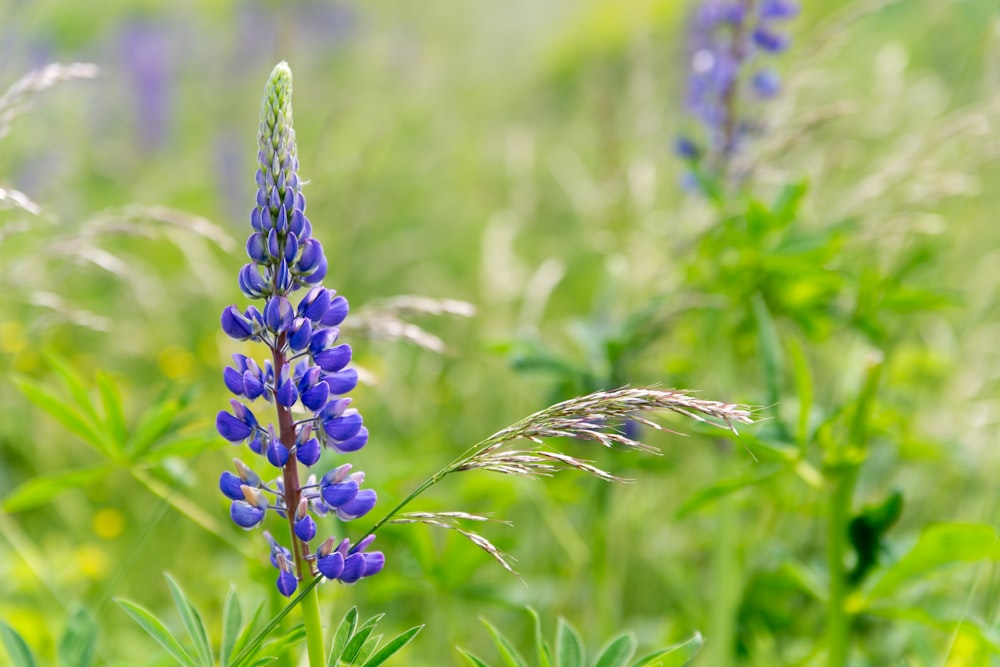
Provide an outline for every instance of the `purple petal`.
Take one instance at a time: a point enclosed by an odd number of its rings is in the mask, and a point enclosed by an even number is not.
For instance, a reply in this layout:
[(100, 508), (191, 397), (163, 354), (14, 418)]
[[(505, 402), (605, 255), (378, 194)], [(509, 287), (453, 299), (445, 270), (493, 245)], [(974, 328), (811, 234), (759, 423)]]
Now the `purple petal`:
[(362, 416), (356, 411), (350, 411), (339, 417), (324, 421), (323, 424), (324, 431), (333, 439), (339, 441), (344, 441), (355, 436), (360, 430), (362, 426), (363, 420)]
[(340, 483), (327, 485), (322, 488), (321, 493), (323, 499), (326, 504), (331, 507), (336, 507), (341, 505), (347, 503), (357, 496), (359, 492), (358, 483), (352, 480)]
[(365, 489), (358, 492), (356, 496), (350, 501), (335, 508), (338, 518), (345, 521), (356, 519), (366, 514), (373, 509), (377, 501), (377, 493), (372, 489)]
[(352, 351), (350, 345), (346, 344), (342, 344), (315, 354), (314, 359), (317, 365), (325, 371), (332, 373), (342, 370), (351, 361)]
[(305, 517), (295, 522), (295, 534), (302, 541), (307, 542), (311, 541), (315, 536), (317, 529), (315, 522), (310, 515), (306, 515)]
[(332, 299), (329, 308), (322, 318), (321, 323), (326, 326), (337, 326), (342, 323), (349, 313), (349, 304), (346, 298), (338, 296)]
[(341, 582), (349, 584), (356, 582), (364, 575), (365, 567), (364, 554), (357, 553), (347, 557), (344, 562), (344, 566), (339, 578)]
[(230, 499), (236, 501), (240, 501), (244, 499), (244, 495), (241, 488), (244, 483), (240, 477), (228, 471), (224, 471), (220, 477), (219, 483), (219, 487), (223, 494)]
[(358, 376), (357, 371), (353, 368), (348, 368), (334, 373), (325, 375), (323, 380), (329, 387), (331, 395), (340, 396), (348, 393), (354, 389), (358, 383)]
[(355, 436), (342, 441), (337, 441), (330, 443), (335, 450), (341, 453), (349, 453), (357, 451), (363, 448), (368, 443), (369, 433), (367, 427), (362, 427)]
[(316, 562), (318, 570), (328, 579), (333, 580), (339, 578), (344, 569), (345, 561), (343, 555), (338, 552), (334, 552), (326, 556), (319, 558)]
[(321, 453), (321, 448), (317, 439), (312, 438), (296, 447), (296, 458), (304, 465), (308, 467), (313, 465), (319, 460)]
[(277, 590), (285, 597), (290, 597), (296, 591), (298, 582), (297, 578), (292, 573), (282, 570), (279, 575), (276, 581)]
[(364, 566), (363, 577), (368, 577), (378, 573), (384, 568), (385, 562), (385, 555), (381, 552), (373, 552), (363, 554), (364, 562)]
[(220, 411), (217, 416), (216, 423), (216, 428), (220, 435), (227, 440), (234, 443), (238, 443), (246, 439), (251, 433), (254, 430), (247, 424), (225, 411)]
[(265, 511), (243, 500), (239, 500), (231, 503), (230, 514), (231, 518), (236, 524), (245, 529), (251, 529), (260, 523), (263, 519), (265, 515)]

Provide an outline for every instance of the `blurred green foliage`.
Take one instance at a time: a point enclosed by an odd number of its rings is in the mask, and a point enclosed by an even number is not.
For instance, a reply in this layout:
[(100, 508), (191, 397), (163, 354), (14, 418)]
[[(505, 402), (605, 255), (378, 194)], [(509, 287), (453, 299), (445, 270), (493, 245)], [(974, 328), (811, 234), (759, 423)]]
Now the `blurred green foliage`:
[(0, 4), (0, 89), (47, 62), (94, 61), (99, 78), (62, 83), (38, 95), (0, 144), (0, 183), (30, 195), (43, 213), (0, 209), (0, 615), (5, 646), (15, 629), (42, 662), (121, 665), (171, 662), (112, 599), (130, 599), (180, 629), (161, 571), (171, 571), (217, 637), (231, 584), (267, 618), (281, 610), (262, 537), (232, 527), (216, 483), (232, 452), (211, 427), (226, 398), (220, 371), (238, 347), (217, 329), (220, 309), (241, 299), (236, 284), (252, 195), (259, 88), (275, 62), (288, 59), (295, 73), (296, 130), (311, 219), (331, 261), (328, 283), (359, 306), (399, 293), (462, 299), (478, 306), (475, 319), (427, 318), (420, 323), (449, 346), (442, 356), (400, 342), (355, 342), (356, 360), (373, 378), (354, 397), (373, 434), (369, 447), (352, 460), (389, 506), (468, 445), (556, 398), (626, 383), (698, 388), (708, 398), (759, 404), (766, 420), (731, 440), (713, 433), (645, 434), (664, 457), (585, 453), (638, 484), (612, 487), (572, 476), (539, 483), (482, 475), (457, 478), (424, 498), (420, 509), (491, 512), (516, 524), (490, 528), (489, 539), (519, 560), (520, 583), (458, 536), (414, 526), (390, 526), (378, 537), (388, 568), (364, 585), (320, 591), (330, 627), (356, 604), (365, 617), (385, 611), (389, 636), (426, 624), (399, 664), (465, 664), (455, 647), (491, 656), (491, 638), (473, 620), (487, 616), (524, 655), (541, 645), (526, 604), (548, 619), (564, 616), (590, 640), (633, 630), (641, 654), (704, 632), (701, 666), (824, 664), (832, 541), (849, 582), (840, 595), (856, 665), (997, 665), (1000, 580), (997, 570), (996, 408), (1000, 385), (997, 225), (1000, 140), (1000, 13), (991, 1), (810, 2), (794, 25), (795, 45), (781, 64), (788, 88), (769, 110), (746, 193), (714, 203), (683, 189), (672, 138), (683, 129), (684, 4), (657, 0), (516, 0), (507, 3), (164, 0)]

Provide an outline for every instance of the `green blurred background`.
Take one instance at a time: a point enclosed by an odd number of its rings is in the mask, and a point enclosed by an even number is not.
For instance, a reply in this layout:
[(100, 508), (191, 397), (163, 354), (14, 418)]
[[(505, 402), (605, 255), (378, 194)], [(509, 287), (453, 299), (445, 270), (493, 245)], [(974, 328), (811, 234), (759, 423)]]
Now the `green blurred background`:
[[(684, 31), (691, 4), (672, 0), (575, 0), (316, 2), (6, 0), (0, 7), (0, 89), (47, 62), (94, 62), (98, 78), (61, 84), (37, 97), (1, 144), (0, 184), (23, 191), (43, 208), (42, 216), (0, 210), (0, 499), (41, 475), (96, 466), (100, 456), (23, 397), (12, 378), (59, 386), (49, 356), (60, 359), (94, 391), (94, 372), (105, 371), (120, 388), (131, 424), (165, 399), (182, 403), (195, 451), (148, 464), (115, 465), (58, 494), (5, 504), (0, 519), (0, 614), (48, 657), (70, 610), (84, 605), (100, 624), (100, 664), (164, 664), (157, 647), (110, 600), (126, 597), (172, 617), (162, 571), (169, 571), (217, 624), (228, 587), (280, 609), (262, 537), (231, 526), (216, 480), (236, 451), (211, 434), (214, 415), (227, 404), (220, 371), (238, 347), (218, 330), (220, 309), (244, 301), (235, 284), (253, 200), (257, 117), (262, 86), (276, 61), (287, 60), (295, 73), (295, 122), (310, 218), (331, 262), (327, 283), (360, 307), (399, 293), (466, 300), (477, 307), (475, 318), (425, 318), (418, 322), (447, 343), (443, 356), (397, 341), (357, 341), (355, 359), (371, 378), (354, 396), (373, 438), (353, 460), (388, 507), (465, 447), (567, 393), (597, 389), (609, 375), (587, 347), (588, 337), (666, 293), (661, 338), (629, 363), (624, 381), (699, 389), (705, 398), (765, 405), (770, 400), (739, 272), (725, 276), (727, 247), (701, 243), (715, 215), (703, 198), (681, 187), (683, 165), (672, 155), (673, 138), (692, 127), (684, 112)], [(809, 183), (796, 223), (806, 230), (836, 230), (833, 285), (807, 277), (788, 288), (776, 324), (812, 358), (817, 405), (835, 405), (875, 351), (888, 355), (877, 437), (859, 482), (858, 507), (899, 488), (907, 501), (887, 559), (905, 552), (924, 526), (940, 521), (998, 524), (997, 402), (1000, 371), (999, 245), (1000, 12), (991, 0), (864, 2), (816, 0), (792, 23), (793, 47), (776, 62), (788, 85), (759, 115), (767, 129), (755, 144), (754, 192), (769, 203), (786, 183)], [(358, 586), (321, 591), (330, 620), (357, 603), (365, 615), (385, 611), (388, 629), (429, 626), (397, 664), (460, 665), (456, 644), (490, 655), (483, 615), (526, 642), (531, 604), (551, 627), (559, 614), (573, 620), (593, 647), (619, 629), (631, 628), (647, 649), (713, 628), (717, 605), (736, 610), (733, 665), (814, 664), (823, 606), (809, 596), (809, 575), (823, 576), (823, 491), (794, 475), (773, 477), (679, 515), (686, 502), (716, 482), (761, 471), (751, 432), (746, 449), (698, 432), (688, 438), (645, 432), (664, 457), (592, 455), (638, 484), (612, 487), (572, 474), (542, 483), (478, 474), (458, 475), (423, 498), (415, 508), (493, 513), (516, 524), (483, 529), (493, 543), (518, 558), (519, 581), (459, 537), (412, 526), (388, 527), (378, 540), (389, 561), (384, 573)], [(861, 617), (857, 665), (989, 665), (990, 641), (952, 624)], [(997, 628), (1000, 577), (988, 560), (935, 572), (907, 590), (899, 607)], [(516, 369), (519, 351), (543, 346), (587, 372), (579, 382)], [(864, 278), (906, 260), (905, 295)], [(202, 511), (215, 525), (199, 525), (153, 489)], [(798, 409), (793, 382), (776, 411)], [(722, 539), (733, 557), (721, 565), (711, 556)], [(865, 294), (879, 304), (869, 318), (859, 304)], [(696, 305), (707, 294), (723, 305), (712, 310)]]

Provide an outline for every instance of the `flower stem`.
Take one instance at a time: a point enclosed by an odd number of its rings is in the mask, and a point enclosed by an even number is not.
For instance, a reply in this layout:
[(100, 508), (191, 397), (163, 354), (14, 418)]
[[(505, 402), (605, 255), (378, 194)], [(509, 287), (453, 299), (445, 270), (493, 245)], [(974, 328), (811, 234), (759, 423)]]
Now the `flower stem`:
[(826, 638), (829, 652), (828, 657), (828, 667), (844, 667), (847, 663), (850, 635), (850, 627), (851, 619), (845, 607), (848, 590), (848, 575), (844, 562), (847, 549), (847, 527), (851, 510), (851, 503), (858, 470), (856, 464), (835, 470), (836, 480), (829, 501), (827, 531), (827, 555), (829, 575), (829, 588), (826, 631)]
[(312, 587), (302, 599), (300, 605), (302, 611), (306, 633), (307, 653), (310, 667), (326, 667), (324, 639), (318, 600), (318, 587)]

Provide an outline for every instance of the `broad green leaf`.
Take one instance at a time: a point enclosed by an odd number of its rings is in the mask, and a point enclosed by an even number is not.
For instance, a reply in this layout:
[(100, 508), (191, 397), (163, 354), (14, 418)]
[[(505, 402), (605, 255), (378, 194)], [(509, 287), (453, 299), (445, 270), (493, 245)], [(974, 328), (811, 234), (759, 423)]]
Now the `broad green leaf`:
[(563, 618), (559, 618), (557, 626), (556, 653), (556, 661), (557, 667), (584, 667), (586, 656), (585, 648), (582, 640), (573, 626)]
[(70, 616), (66, 627), (60, 639), (57, 652), (60, 666), (65, 667), (89, 667), (93, 663), (96, 646), (98, 628), (94, 621), (85, 609), (79, 607)]
[(119, 599), (115, 601), (158, 643), (179, 663), (188, 667), (198, 667), (194, 659), (178, 641), (167, 629), (164, 624), (146, 609), (127, 600)]
[(327, 666), (330, 667), (336, 667), (342, 657), (347, 644), (354, 632), (357, 622), (358, 612), (356, 607), (351, 607), (340, 622), (334, 635)]
[(490, 667), (487, 663), (473, 654), (459, 647), (456, 647), (456, 650), (466, 658), (473, 667)]
[(534, 632), (534, 636), (538, 657), (538, 661), (539, 667), (554, 667), (554, 663), (550, 648), (543, 635), (541, 621), (539, 614), (532, 608), (528, 606), (527, 610), (533, 619)]
[(701, 634), (697, 632), (687, 640), (653, 652), (633, 663), (632, 667), (656, 666), (661, 667), (682, 667), (692, 660), (704, 644), (704, 640)]
[(486, 619), (482, 617), (481, 621), (485, 626), (490, 634), (505, 664), (509, 667), (527, 667), (526, 661), (517, 651), (511, 642), (496, 628)]
[(194, 645), (200, 664), (204, 667), (213, 667), (214, 661), (212, 651), (207, 632), (200, 614), (180, 587), (170, 575), (164, 574), (167, 580), (170, 591), (183, 623)]
[(109, 375), (99, 371), (96, 375), (96, 383), (100, 394), (104, 416), (104, 421), (110, 436), (114, 441), (119, 449), (123, 449), (127, 436), (127, 430), (120, 392)]
[(38, 667), (34, 655), (20, 634), (16, 632), (13, 628), (0, 620), (0, 643), (2, 643), (13, 666), (14, 667)]
[(939, 524), (926, 527), (911, 550), (894, 564), (881, 572), (868, 592), (870, 598), (885, 598), (909, 583), (918, 581), (934, 570), (953, 563), (978, 561), (990, 557), (996, 547), (998, 536), (993, 527), (981, 524)]
[(387, 644), (381, 648), (364, 663), (363, 667), (377, 667), (382, 664), (410, 643), (423, 628), (425, 626), (421, 625), (412, 628), (402, 633), (391, 640)]
[(109, 459), (116, 460), (116, 454), (108, 439), (101, 431), (101, 426), (95, 424), (92, 418), (76, 407), (66, 402), (56, 394), (39, 384), (25, 378), (18, 378), (13, 380), (22, 393), (33, 403), (54, 418), (68, 430), (79, 437)]
[(757, 484), (774, 476), (788, 467), (783, 464), (772, 463), (756, 465), (749, 473), (737, 477), (720, 481), (697, 492), (682, 504), (676, 514), (676, 518), (681, 519), (688, 516), (723, 497), (747, 487)]
[(49, 502), (56, 496), (62, 492), (84, 486), (110, 473), (114, 469), (109, 465), (101, 465), (95, 467), (38, 475), (30, 479), (13, 490), (3, 501), (2, 505), (4, 510), (8, 512), (18, 512), (34, 508)]
[(235, 647), (242, 622), (242, 609), (234, 586), (229, 592), (224, 604), (222, 626), (222, 637), (220, 647), (220, 667), (228, 667), (230, 658), (235, 655)]
[(610, 641), (602, 650), (594, 663), (594, 667), (626, 667), (635, 653), (637, 646), (637, 642), (634, 636), (630, 633), (623, 633)]

